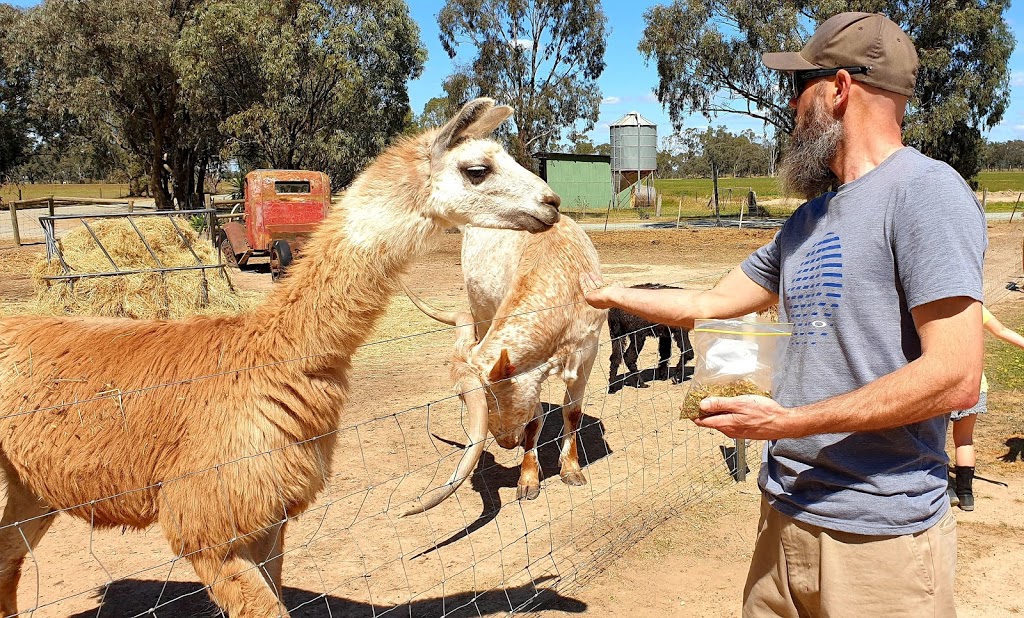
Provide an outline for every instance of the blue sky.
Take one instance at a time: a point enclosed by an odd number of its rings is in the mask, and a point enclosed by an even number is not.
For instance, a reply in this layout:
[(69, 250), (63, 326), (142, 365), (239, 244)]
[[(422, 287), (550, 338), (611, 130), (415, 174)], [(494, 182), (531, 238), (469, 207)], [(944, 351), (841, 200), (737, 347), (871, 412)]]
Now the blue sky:
[[(657, 70), (653, 63), (648, 66), (637, 49), (644, 27), (643, 13), (650, 7), (668, 1), (636, 0), (629, 2), (610, 0), (602, 3), (611, 28), (605, 59), (607, 67), (598, 82), (603, 96), (599, 119), (590, 135), (594, 143), (608, 142), (609, 138), (609, 124), (631, 111), (637, 111), (658, 125), (659, 139), (671, 134), (672, 129), (668, 114), (657, 101), (654, 92), (658, 82)], [(410, 0), (411, 12), (421, 29), (421, 36), (429, 54), (422, 77), (410, 83), (410, 101), (415, 113), (419, 113), (430, 98), (443, 94), (441, 84), (452, 69), (452, 64), (439, 42), (436, 15), (444, 5), (444, 0)], [(1018, 43), (1010, 59), (1011, 79), (1011, 102), (1002, 122), (985, 135), (993, 141), (1024, 139), (1024, 0), (1017, 0), (1019, 6), (1012, 6), (1005, 16)], [(709, 122), (700, 114), (687, 117), (684, 127), (726, 126), (734, 134), (749, 128), (761, 135), (763, 123), (741, 115), (720, 115)], [(466, 58), (470, 57), (470, 50), (465, 50)]]
[[(590, 135), (595, 144), (608, 141), (608, 125), (630, 111), (637, 111), (658, 125), (659, 138), (669, 135), (672, 129), (667, 113), (656, 100), (653, 92), (658, 80), (656, 68), (646, 64), (636, 48), (644, 28), (643, 13), (648, 7), (661, 3), (651, 0), (610, 0), (603, 3), (611, 28), (606, 55), (606, 68), (598, 82), (604, 98), (597, 124)], [(420, 113), (428, 99), (442, 94), (441, 84), (452, 69), (452, 64), (439, 42), (436, 16), (444, 4), (444, 0), (410, 0), (411, 13), (421, 28), (421, 37), (429, 53), (422, 77), (410, 83), (410, 101), (415, 113)], [(1019, 4), (1010, 8), (1006, 17), (1018, 43), (1010, 59), (1011, 80), (1011, 96), (1010, 105), (1001, 123), (985, 135), (993, 141), (1024, 139), (1024, 0), (1018, 0)], [(685, 127), (725, 126), (736, 133), (749, 128), (760, 134), (762, 130), (762, 123), (742, 115), (722, 115), (709, 122), (699, 114), (686, 118)], [(30, 0), (12, 0), (16, 6), (30, 6), (38, 3)]]

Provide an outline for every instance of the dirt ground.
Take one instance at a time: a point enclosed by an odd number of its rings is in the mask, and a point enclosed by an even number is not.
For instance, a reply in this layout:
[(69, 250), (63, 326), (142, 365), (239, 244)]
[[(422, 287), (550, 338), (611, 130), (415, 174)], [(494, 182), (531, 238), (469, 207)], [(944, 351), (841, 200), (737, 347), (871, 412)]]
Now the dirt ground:
[[(373, 335), (354, 360), (354, 392), (339, 428), (335, 470), (329, 488), (309, 513), (290, 523), (285, 558), (285, 600), (294, 616), (499, 615), (518, 608), (550, 616), (584, 613), (596, 616), (735, 616), (753, 540), (759, 496), (755, 484), (760, 443), (750, 444), (750, 474), (745, 482), (734, 483), (723, 458), (733, 442), (676, 417), (686, 387), (655, 380), (647, 390), (628, 387), (609, 395), (606, 333), (592, 377), (580, 440), (589, 485), (573, 489), (559, 481), (557, 459), (560, 414), (549, 417), (542, 435), (541, 461), (546, 477), (537, 501), (514, 501), (520, 451), (505, 451), (490, 443), (477, 473), (454, 497), (424, 517), (397, 519), (393, 513), (454, 470), (462, 434), (458, 401), (452, 399), (446, 373), (453, 334), (422, 316), (403, 298), (397, 298)], [(216, 613), (186, 562), (170, 553), (158, 528), (137, 532), (91, 530), (88, 524), (62, 515), (27, 562), (19, 591), (21, 609), (38, 608), (34, 616), (190, 616)], [(960, 534), (957, 595), (961, 616), (1010, 616), (1024, 611), (1015, 576), (1024, 566), (1023, 393), (992, 386), (990, 412), (977, 427), (978, 475), (1008, 483), (1009, 488), (976, 481), (977, 510), (957, 513)], [(654, 282), (707, 288), (773, 233), (765, 230), (683, 230), (592, 232), (606, 278), (629, 284)], [(986, 266), (987, 303), (1010, 326), (1024, 327), (1024, 295), (1004, 288), (1021, 274), (1021, 241), (1024, 225), (992, 224)], [(460, 235), (451, 234), (406, 277), (411, 288), (436, 305), (451, 308), (465, 305), (459, 262)], [(17, 250), (0, 248), (0, 314), (14, 311), (33, 291), (25, 270), (43, 249), (36, 245)], [(232, 280), (242, 288), (270, 291), (273, 285), (265, 272), (235, 272)], [(550, 410), (562, 401), (562, 387), (552, 379), (542, 398)], [(642, 367), (652, 374), (656, 345), (645, 348)]]

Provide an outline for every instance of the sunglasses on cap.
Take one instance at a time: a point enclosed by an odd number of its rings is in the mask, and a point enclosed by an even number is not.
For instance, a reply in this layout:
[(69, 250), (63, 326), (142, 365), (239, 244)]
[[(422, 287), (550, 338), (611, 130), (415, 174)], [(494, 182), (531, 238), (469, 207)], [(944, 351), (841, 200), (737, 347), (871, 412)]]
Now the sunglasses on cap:
[(859, 66), (855, 67), (842, 67), (793, 72), (789, 74), (790, 78), (793, 98), (798, 99), (807, 86), (810, 81), (823, 77), (835, 76), (839, 71), (844, 70), (851, 74), (868, 74), (869, 67)]

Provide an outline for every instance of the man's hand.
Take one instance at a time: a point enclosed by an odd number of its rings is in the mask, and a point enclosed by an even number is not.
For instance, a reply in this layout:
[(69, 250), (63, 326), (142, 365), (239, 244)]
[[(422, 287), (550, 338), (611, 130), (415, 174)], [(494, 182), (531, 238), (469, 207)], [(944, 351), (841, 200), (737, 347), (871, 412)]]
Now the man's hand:
[(729, 437), (749, 439), (776, 439), (788, 437), (797, 437), (787, 431), (787, 422), (791, 417), (791, 411), (769, 398), (756, 395), (746, 395), (735, 397), (710, 397), (703, 399), (700, 405), (703, 414), (711, 414), (693, 421), (699, 426), (717, 430)]
[(580, 285), (587, 303), (598, 309), (605, 309), (616, 306), (611, 300), (609, 292), (612, 289), (621, 287), (621, 283), (613, 283), (609, 284), (604, 282), (600, 274), (592, 272), (589, 272), (580, 274)]

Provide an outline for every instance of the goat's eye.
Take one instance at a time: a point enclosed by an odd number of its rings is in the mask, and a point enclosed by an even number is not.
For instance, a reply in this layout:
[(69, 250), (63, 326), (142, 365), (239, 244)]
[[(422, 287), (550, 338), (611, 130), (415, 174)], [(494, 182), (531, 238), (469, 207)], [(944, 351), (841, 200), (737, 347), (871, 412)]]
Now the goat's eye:
[(475, 184), (483, 181), (490, 173), (490, 168), (483, 165), (468, 166), (464, 171), (465, 175)]

